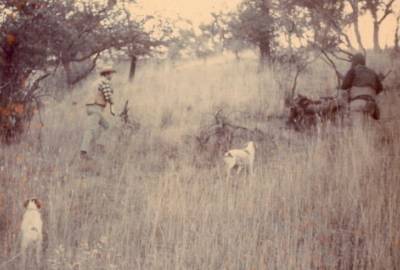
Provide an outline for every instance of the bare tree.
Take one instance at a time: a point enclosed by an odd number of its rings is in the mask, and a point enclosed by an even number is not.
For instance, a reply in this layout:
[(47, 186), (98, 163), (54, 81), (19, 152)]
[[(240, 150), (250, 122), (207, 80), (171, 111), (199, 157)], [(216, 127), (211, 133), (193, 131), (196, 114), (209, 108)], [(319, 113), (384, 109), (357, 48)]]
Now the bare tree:
[(369, 11), (373, 19), (373, 41), (374, 49), (375, 51), (379, 51), (381, 50), (379, 38), (380, 31), (380, 27), (382, 23), (389, 15), (393, 13), (393, 5), (395, 2), (395, 0), (361, 0), (362, 4), (363, 4), (362, 8), (365, 10)]
[(348, 0), (349, 3), (352, 9), (352, 16), (354, 31), (358, 45), (359, 49), (366, 53), (366, 51), (362, 41), (362, 39), (359, 27), (359, 21), (360, 11), (359, 7), (360, 1), (358, 0)]

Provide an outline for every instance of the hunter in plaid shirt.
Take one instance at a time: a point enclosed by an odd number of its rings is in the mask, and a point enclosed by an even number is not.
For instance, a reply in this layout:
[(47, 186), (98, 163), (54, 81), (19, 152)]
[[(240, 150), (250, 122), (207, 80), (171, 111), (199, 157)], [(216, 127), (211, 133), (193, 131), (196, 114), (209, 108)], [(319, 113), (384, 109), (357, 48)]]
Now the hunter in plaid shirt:
[(110, 104), (110, 107), (113, 103), (113, 97), (112, 99), (113, 93), (113, 89), (111, 85), (111, 79), (112, 73), (107, 73), (101, 72), (102, 76), (104, 76), (99, 84), (97, 90), (95, 94), (94, 100), (89, 103), (85, 104), (88, 105), (98, 105), (105, 108), (108, 102)]
[(80, 148), (81, 158), (88, 159), (88, 152), (92, 141), (97, 140), (102, 132), (103, 131), (108, 129), (108, 122), (104, 116), (104, 109), (107, 105), (107, 103), (110, 104), (110, 113), (114, 115), (112, 111), (113, 100), (112, 97), (114, 92), (111, 85), (112, 74), (116, 72), (111, 68), (103, 68), (100, 74), (103, 77), (96, 90), (95, 97), (88, 103), (86, 105), (88, 120), (87, 126), (86, 126)]

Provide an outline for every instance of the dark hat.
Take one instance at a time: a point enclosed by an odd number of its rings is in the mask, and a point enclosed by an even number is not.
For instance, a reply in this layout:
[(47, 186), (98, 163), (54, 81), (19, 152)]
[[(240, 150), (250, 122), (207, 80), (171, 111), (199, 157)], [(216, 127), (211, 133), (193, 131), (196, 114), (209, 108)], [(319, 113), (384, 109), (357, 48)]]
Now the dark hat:
[(364, 65), (366, 64), (366, 60), (364, 55), (360, 53), (356, 53), (358, 54), (353, 55), (352, 60), (351, 58), (352, 66), (360, 65)]

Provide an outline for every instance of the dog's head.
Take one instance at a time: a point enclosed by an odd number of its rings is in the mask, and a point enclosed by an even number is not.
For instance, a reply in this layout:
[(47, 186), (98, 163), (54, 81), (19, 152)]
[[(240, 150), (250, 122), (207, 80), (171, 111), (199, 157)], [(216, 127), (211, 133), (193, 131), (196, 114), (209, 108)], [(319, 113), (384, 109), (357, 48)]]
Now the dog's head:
[(255, 143), (253, 141), (249, 141), (246, 145), (246, 148), (249, 152), (253, 152), (254, 153), (256, 148)]
[(35, 198), (31, 198), (33, 199), (29, 199), (24, 202), (24, 207), (27, 209), (40, 209), (42, 206), (41, 202), (37, 199)]
[(229, 158), (233, 157), (230, 151), (224, 153), (224, 158)]

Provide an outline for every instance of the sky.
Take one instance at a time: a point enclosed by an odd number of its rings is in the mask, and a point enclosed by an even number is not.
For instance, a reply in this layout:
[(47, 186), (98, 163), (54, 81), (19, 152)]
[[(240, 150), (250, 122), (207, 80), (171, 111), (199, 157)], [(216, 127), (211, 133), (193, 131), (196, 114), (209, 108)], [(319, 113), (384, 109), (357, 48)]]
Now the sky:
[(162, 15), (169, 17), (173, 17), (180, 16), (192, 20), (196, 24), (206, 21), (210, 19), (210, 13), (217, 10), (233, 10), (241, 0), (137, 0), (137, 2), (142, 8), (144, 12), (155, 12)]
[[(137, 0), (137, 2), (140, 7), (140, 13), (151, 14), (156, 14), (167, 17), (172, 18), (180, 17), (190, 19), (195, 25), (210, 20), (210, 13), (214, 11), (225, 11), (234, 10), (235, 8), (242, 0)], [(394, 16), (390, 16), (382, 23), (380, 35), (380, 42), (382, 47), (389, 46), (393, 46), (396, 21)], [(369, 15), (361, 18), (360, 21), (360, 29), (363, 41), (365, 47), (371, 48), (373, 43), (372, 21)], [(394, 9), (398, 15), (400, 12), (400, 0), (397, 0)], [(356, 42), (352, 30), (348, 30), (348, 32), (351, 37), (353, 43), (356, 47)]]

